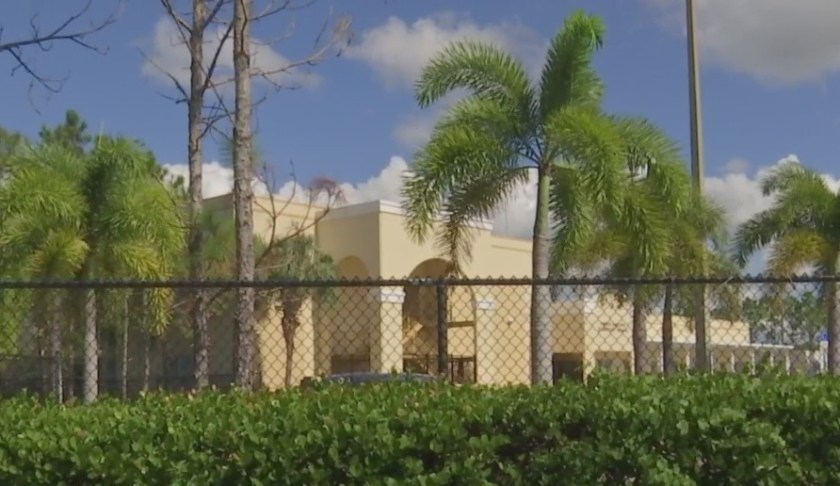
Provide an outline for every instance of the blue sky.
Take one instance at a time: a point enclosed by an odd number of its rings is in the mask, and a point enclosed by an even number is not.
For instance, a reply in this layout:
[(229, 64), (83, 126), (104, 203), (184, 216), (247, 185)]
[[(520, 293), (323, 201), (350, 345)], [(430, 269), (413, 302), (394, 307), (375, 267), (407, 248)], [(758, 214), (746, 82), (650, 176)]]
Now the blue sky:
[[(678, 0), (555, 1), (444, 0), (323, 0), (313, 9), (264, 21), (256, 30), (257, 38), (282, 40), (260, 49), (266, 62), (305, 57), (320, 24), (331, 10), (353, 16), (354, 44), (341, 58), (327, 60), (305, 77), (302, 89), (273, 93), (257, 114), (260, 149), (282, 176), (293, 161), (299, 181), (323, 175), (345, 183), (351, 200), (397, 197), (399, 175), (438, 114), (439, 108), (418, 110), (412, 98), (411, 83), (426, 59), (451, 39), (470, 37), (493, 41), (517, 54), (535, 72), (547, 42), (571, 10), (581, 8), (603, 16), (607, 27), (606, 47), (597, 55), (597, 65), (607, 84), (606, 110), (646, 116), (664, 128), (687, 149), (689, 135), (683, 3)], [(769, 204), (757, 191), (756, 176), (780, 160), (791, 155), (822, 172), (837, 174), (836, 161), (840, 159), (840, 79), (840, 3), (835, 0), (809, 0), (807, 9), (788, 0), (698, 0), (703, 66), (703, 101), (709, 193), (731, 209), (733, 225)], [(185, 52), (174, 44), (159, 1), (134, 2), (126, 6), (117, 22), (92, 40), (99, 46), (107, 46), (108, 54), (100, 55), (68, 45), (57, 45), (47, 53), (32, 53), (36, 66), (51, 75), (71, 75), (60, 94), (48, 96), (42, 89), (33, 93), (36, 111), (28, 98), (28, 80), (20, 74), (1, 77), (3, 126), (33, 135), (42, 123), (57, 123), (69, 107), (79, 110), (92, 127), (142, 138), (163, 164), (182, 164), (185, 156), (186, 108), (162, 96), (176, 94), (167, 80), (145, 64), (141, 51), (175, 72), (185, 67)], [(36, 10), (43, 25), (53, 24), (82, 1), (35, 1), (2, 3), (3, 42), (23, 33), (20, 28)], [(529, 210), (531, 190), (527, 188), (501, 214), (496, 224), (500, 231), (523, 236), (528, 230), (527, 218), (517, 217)], [(215, 164), (207, 167), (211, 192), (229, 185), (229, 173)], [(207, 146), (208, 164), (219, 158), (213, 144)], [(0, 57), (0, 66), (6, 74), (12, 66), (10, 57)], [(112, 8), (116, 1), (97, 0), (98, 8)]]

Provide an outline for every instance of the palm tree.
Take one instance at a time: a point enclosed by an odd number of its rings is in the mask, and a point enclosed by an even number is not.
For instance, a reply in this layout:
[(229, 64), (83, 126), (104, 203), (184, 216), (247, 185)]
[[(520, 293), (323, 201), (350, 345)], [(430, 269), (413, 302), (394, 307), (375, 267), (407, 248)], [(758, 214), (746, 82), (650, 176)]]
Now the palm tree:
[[(83, 163), (80, 157), (57, 146), (29, 146), (14, 153), (11, 159), (13, 167), (0, 194), (0, 256), (4, 273), (22, 280), (37, 279), (71, 279), (86, 257), (88, 246), (78, 231), (82, 224), (87, 204), (71, 179)], [(67, 292), (61, 289), (34, 292), (31, 302), (15, 302), (19, 307), (22, 303), (34, 311), (36, 302), (41, 310), (46, 310), (49, 357), (52, 370), (52, 391), (59, 401), (63, 399), (63, 332), (65, 328), (63, 300), (67, 298)]]
[[(170, 276), (183, 243), (183, 234), (178, 213), (171, 201), (169, 190), (154, 169), (157, 165), (149, 151), (128, 139), (99, 137), (89, 155), (79, 156), (65, 147), (47, 145), (20, 152), (20, 159), (0, 194), (0, 210), (3, 214), (0, 247), (8, 264), (17, 261), (21, 273), (35, 276), (35, 269), (45, 268), (45, 261), (51, 261), (52, 268), (61, 268), (60, 274), (82, 280), (112, 278), (164, 279)], [(98, 396), (98, 363), (97, 310), (98, 292), (89, 287), (83, 291), (83, 312), (84, 398), (88, 403)], [(153, 324), (158, 327), (167, 324), (171, 293), (170, 289), (153, 289), (149, 294), (149, 308), (153, 313)]]
[[(564, 274), (571, 266), (586, 271), (601, 267), (610, 278), (627, 279), (662, 276), (667, 273), (673, 250), (669, 234), (673, 229), (672, 216), (681, 216), (691, 208), (686, 194), (690, 193), (690, 178), (680, 157), (677, 145), (663, 132), (645, 120), (630, 118), (614, 118), (625, 144), (622, 151), (626, 165), (621, 199), (611, 204), (601, 204), (591, 196), (587, 186), (579, 184), (582, 174), (578, 168), (569, 167), (556, 180), (551, 207), (557, 215), (564, 215), (553, 257), (553, 271)], [(650, 285), (616, 284), (607, 289), (622, 305), (629, 301), (632, 308), (633, 371), (638, 375), (644, 372), (647, 337), (646, 316), (662, 291)]]
[(280, 323), (285, 344), (285, 368), (284, 383), (286, 387), (291, 387), (296, 339), (296, 332), (300, 325), (300, 313), (307, 299), (318, 299), (321, 303), (333, 297), (333, 289), (323, 286), (305, 287), (305, 282), (333, 280), (338, 276), (337, 266), (331, 257), (319, 249), (311, 235), (297, 234), (274, 243), (258, 268), (258, 277), (262, 280), (299, 280), (303, 285), (294, 284), (260, 292), (258, 308), (264, 313), (267, 307), (275, 302), (279, 303), (279, 308), (281, 315)]
[[(737, 276), (738, 268), (725, 252), (726, 243), (725, 215), (722, 208), (705, 197), (693, 187), (687, 194), (691, 209), (680, 213), (670, 212), (668, 241), (671, 245), (667, 267), (669, 277), (691, 277), (702, 274), (704, 270), (708, 276)], [(682, 285), (677, 288), (671, 283), (665, 285), (664, 291), (662, 319), (662, 365), (665, 374), (673, 374), (676, 370), (673, 347), (673, 316), (675, 307), (681, 310), (680, 315), (690, 315), (694, 313), (697, 294), (692, 285)], [(721, 285), (713, 288), (710, 295), (712, 300), (718, 302), (720, 309), (735, 309), (740, 301), (741, 288), (737, 286)], [(726, 315), (731, 319), (736, 316)]]
[[(792, 275), (804, 268), (813, 267), (825, 275), (836, 276), (840, 271), (840, 226), (836, 223), (840, 210), (840, 193), (833, 191), (819, 174), (795, 162), (787, 162), (779, 165), (761, 181), (763, 195), (775, 197), (773, 205), (741, 225), (736, 234), (734, 248), (734, 257), (742, 267), (746, 266), (749, 257), (762, 248), (770, 245), (770, 256), (768, 262), (768, 272), (778, 275)], [(838, 312), (838, 300), (840, 292), (836, 281), (829, 281), (821, 286), (826, 305), (828, 336), (828, 369), (833, 374), (840, 374), (840, 316)]]
[[(592, 55), (603, 44), (604, 26), (599, 18), (578, 11), (572, 14), (552, 40), (540, 79), (535, 85), (520, 62), (495, 46), (471, 41), (455, 42), (434, 57), (425, 68), (417, 83), (416, 99), (424, 108), (456, 90), (465, 90), (469, 95), (453, 105), (436, 125), (430, 140), (417, 154), (413, 167), (413, 175), (407, 179), (403, 191), (408, 230), (418, 242), (424, 242), (432, 229), (441, 209), (447, 221), (436, 231), (438, 244), (447, 255), (455, 272), (459, 272), (462, 260), (470, 257), (471, 232), (468, 223), (475, 218), (490, 218), (517, 186), (528, 181), (531, 173), (536, 172), (537, 196), (533, 236), (532, 273), (535, 279), (548, 278), (552, 240), (550, 201), (553, 181), (561, 172), (574, 168), (581, 184), (599, 202), (616, 201), (624, 180), (620, 132), (613, 121), (599, 112), (603, 86), (592, 65)], [(531, 326), (532, 382), (549, 383), (552, 378), (552, 353), (549, 285), (533, 284), (531, 291)]]

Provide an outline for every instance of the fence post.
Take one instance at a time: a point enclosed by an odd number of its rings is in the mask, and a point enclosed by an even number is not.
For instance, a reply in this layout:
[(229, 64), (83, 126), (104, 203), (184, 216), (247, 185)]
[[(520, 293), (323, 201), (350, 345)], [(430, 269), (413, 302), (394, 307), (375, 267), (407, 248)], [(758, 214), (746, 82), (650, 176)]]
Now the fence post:
[(448, 330), (448, 290), (446, 285), (442, 279), (436, 286), (437, 320), (438, 367), (438, 373), (442, 375), (449, 372)]

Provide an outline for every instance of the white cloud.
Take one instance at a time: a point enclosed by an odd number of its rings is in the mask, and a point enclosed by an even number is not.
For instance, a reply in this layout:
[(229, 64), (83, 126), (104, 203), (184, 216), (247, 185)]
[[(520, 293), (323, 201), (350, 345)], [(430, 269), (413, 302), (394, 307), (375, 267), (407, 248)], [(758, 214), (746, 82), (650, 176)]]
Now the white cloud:
[[(510, 53), (520, 60), (531, 75), (536, 76), (541, 68), (547, 46), (533, 31), (516, 22), (504, 21), (496, 24), (480, 25), (466, 15), (452, 12), (442, 12), (421, 18), (409, 23), (397, 17), (391, 17), (382, 24), (362, 33), (358, 41), (347, 50), (346, 57), (365, 63), (378, 75), (386, 87), (407, 89), (412, 87), (420, 75), (423, 68), (434, 55), (454, 41), (471, 40), (492, 44)], [(397, 123), (392, 132), (393, 137), (407, 149), (415, 149), (428, 140), (437, 118), (444, 109), (459, 99), (461, 94), (453, 93), (438, 102), (434, 108), (407, 116)]]
[[(840, 71), (840, 3), (836, 0), (696, 0), (698, 33), (704, 57), (736, 72), (746, 73), (772, 83), (785, 84), (819, 80), (829, 74)], [(665, 25), (676, 32), (685, 33), (684, 1), (671, 0), (647, 0), (664, 14)]]
[[(780, 164), (787, 162), (801, 162), (794, 153), (781, 159), (773, 165), (760, 167), (751, 175), (744, 171), (732, 172), (719, 177), (707, 177), (705, 181), (705, 191), (708, 196), (719, 203), (727, 211), (729, 228), (733, 229), (750, 218), (757, 213), (770, 207), (773, 201), (771, 197), (762, 195), (760, 180)], [(828, 174), (823, 174), (823, 177), (831, 188), (836, 191), (840, 186), (840, 179)]]
[(416, 114), (408, 116), (399, 122), (394, 128), (392, 133), (395, 139), (407, 148), (418, 148), (428, 141), (433, 131), (436, 122), (441, 110), (431, 110), (420, 114)]
[[(202, 192), (205, 198), (210, 198), (225, 194), (231, 191), (233, 184), (233, 170), (216, 161), (203, 164), (202, 185)], [(189, 170), (187, 164), (169, 164), (164, 166), (173, 177), (183, 177), (187, 184), (189, 180)]]
[[(789, 155), (769, 166), (762, 166), (751, 174), (744, 171), (732, 172), (719, 176), (706, 177), (705, 189), (708, 196), (717, 202), (726, 210), (728, 227), (732, 231), (757, 213), (770, 207), (772, 200), (761, 193), (760, 180), (779, 164), (788, 161), (799, 162), (797, 155)], [(410, 167), (404, 158), (395, 155), (379, 173), (361, 183), (340, 183), (347, 205), (375, 200), (385, 200), (399, 202), (403, 178)], [(499, 210), (493, 219), (496, 234), (525, 238), (531, 237), (534, 220), (536, 193), (536, 180), (532, 175), (532, 180), (516, 189), (504, 207)], [(212, 161), (204, 166), (204, 190), (206, 198), (230, 192), (232, 185), (232, 170)], [(293, 193), (297, 199), (306, 198), (306, 191), (301, 187), (289, 182), (278, 191), (279, 197), (290, 197)], [(752, 261), (747, 270), (751, 273), (759, 273), (764, 265), (765, 252), (761, 252)], [(187, 176), (187, 165), (167, 165), (172, 174)], [(840, 190), (840, 179), (824, 173), (824, 178), (833, 190)], [(259, 191), (264, 194), (264, 188), (260, 187)]]
[[(388, 163), (378, 174), (360, 183), (338, 183), (347, 205), (376, 200), (400, 202), (403, 179), (409, 169), (409, 165), (403, 157), (393, 156)], [(496, 232), (503, 234), (527, 238), (531, 232), (535, 207), (534, 203), (536, 192), (535, 179), (530, 184), (524, 185), (515, 191), (507, 206), (500, 209), (495, 219)], [(215, 161), (203, 165), (203, 196), (209, 198), (230, 193), (233, 186), (233, 170)], [(275, 193), (278, 198), (291, 198), (301, 201), (307, 201), (308, 193), (300, 184), (290, 181), (281, 186)], [(174, 176), (182, 176), (187, 181), (188, 169), (187, 164), (167, 164), (163, 166)], [(255, 183), (255, 191), (259, 194), (268, 194), (263, 183)]]
[[(164, 84), (172, 83), (166, 72), (175, 78), (184, 88), (189, 88), (190, 74), (189, 70), (190, 60), (188, 48), (182, 40), (174, 23), (164, 16), (156, 22), (152, 36), (143, 46), (145, 57), (141, 68), (142, 74)], [(320, 82), (321, 78), (313, 73), (305, 73), (298, 69), (290, 68), (291, 61), (259, 39), (254, 39), (251, 44), (252, 60), (252, 71), (257, 82), (263, 78), (272, 83), (293, 86), (313, 86)], [(219, 83), (230, 82), (233, 78), (232, 41), (229, 37), (222, 47), (213, 78)], [(206, 35), (204, 51), (208, 66), (224, 35), (224, 28), (220, 26), (214, 29), (209, 28)]]
[(750, 163), (746, 160), (742, 158), (734, 158), (726, 163), (725, 168), (726, 173), (739, 173), (743, 174), (747, 172), (750, 167)]
[(409, 24), (403, 19), (391, 17), (381, 25), (362, 33), (357, 42), (345, 53), (348, 58), (361, 61), (369, 65), (389, 87), (409, 87), (416, 81), (423, 67), (433, 55), (454, 41), (469, 39), (493, 44), (518, 56), (530, 67), (541, 57), (545, 49), (532, 31), (517, 23), (506, 22), (490, 25), (479, 25), (467, 16), (451, 12), (443, 12), (426, 17), (420, 18)]

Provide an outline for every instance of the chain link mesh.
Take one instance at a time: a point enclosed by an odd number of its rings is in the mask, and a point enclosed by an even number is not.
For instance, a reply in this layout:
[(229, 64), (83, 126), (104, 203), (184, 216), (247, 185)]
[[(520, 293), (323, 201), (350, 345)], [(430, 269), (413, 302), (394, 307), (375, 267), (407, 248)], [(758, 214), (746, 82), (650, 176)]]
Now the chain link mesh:
[[(767, 371), (814, 375), (829, 371), (828, 335), (833, 281), (813, 280), (782, 281), (760, 280), (705, 283), (706, 309), (695, 306), (701, 284), (689, 282), (586, 281), (537, 283), (527, 280), (425, 280), (257, 283), (254, 336), (247, 340), (234, 324), (238, 284), (66, 283), (51, 285), (7, 284), (1, 289), (0, 394), (7, 396), (23, 392), (91, 400), (99, 396), (133, 397), (151, 390), (184, 391), (205, 384), (225, 389), (235, 385), (241, 343), (253, 343), (252, 370), (259, 388), (276, 389), (297, 386), (311, 378), (337, 374), (406, 372), (441, 376), (457, 384), (523, 384), (532, 382), (531, 298), (533, 285), (549, 285), (551, 300), (541, 307), (550, 313), (550, 357), (543, 356), (541, 366), (551, 360), (551, 378), (584, 381), (599, 370), (621, 373), (671, 373), (698, 368), (696, 315), (705, 310), (706, 365), (709, 372), (752, 373)], [(204, 295), (205, 332), (196, 333), (196, 293)]]

